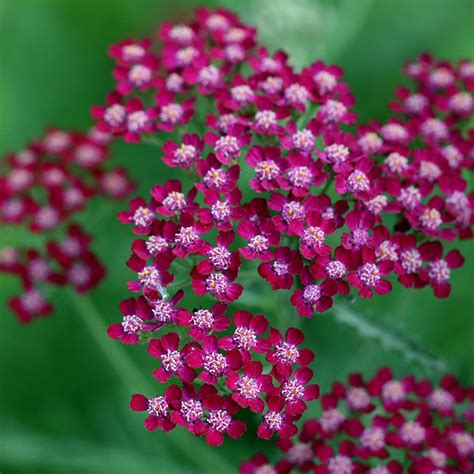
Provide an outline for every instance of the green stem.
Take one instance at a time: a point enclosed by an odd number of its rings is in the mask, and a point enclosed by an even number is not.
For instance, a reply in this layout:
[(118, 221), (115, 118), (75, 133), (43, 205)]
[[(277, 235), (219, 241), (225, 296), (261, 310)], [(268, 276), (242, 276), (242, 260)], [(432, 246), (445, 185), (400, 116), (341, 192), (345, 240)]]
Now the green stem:
[[(132, 394), (142, 389), (146, 393), (155, 395), (156, 391), (146, 379), (124, 350), (118, 343), (107, 338), (106, 331), (106, 325), (103, 320), (100, 313), (88, 295), (79, 295), (71, 291), (70, 298), (95, 341), (111, 366), (117, 373)], [(202, 441), (190, 435), (184, 436), (177, 430), (173, 430), (163, 435), (168, 440), (175, 444), (179, 450), (183, 452), (191, 462), (195, 463), (199, 457), (199, 464), (203, 471), (214, 472), (232, 472), (236, 469), (229, 461), (219, 454), (217, 449), (208, 449), (203, 456), (198, 456), (203, 448)]]
[(432, 355), (427, 351), (417, 346), (406, 334), (389, 327), (385, 327), (382, 323), (368, 320), (346, 305), (339, 304), (334, 307), (332, 313), (337, 321), (356, 329), (362, 337), (379, 341), (384, 348), (400, 353), (403, 356), (408, 360), (418, 365), (428, 373), (438, 373), (447, 371), (447, 362)]
[(152, 135), (145, 135), (141, 137), (144, 144), (145, 143), (151, 145), (160, 147), (163, 146), (163, 142), (158, 138)]
[(97, 345), (106, 359), (122, 380), (125, 386), (130, 387), (133, 391), (142, 390), (152, 393), (153, 389), (145, 378), (118, 344), (106, 336), (106, 332), (107, 328), (98, 310), (88, 295), (80, 295), (71, 291), (70, 299), (73, 303), (92, 336)]

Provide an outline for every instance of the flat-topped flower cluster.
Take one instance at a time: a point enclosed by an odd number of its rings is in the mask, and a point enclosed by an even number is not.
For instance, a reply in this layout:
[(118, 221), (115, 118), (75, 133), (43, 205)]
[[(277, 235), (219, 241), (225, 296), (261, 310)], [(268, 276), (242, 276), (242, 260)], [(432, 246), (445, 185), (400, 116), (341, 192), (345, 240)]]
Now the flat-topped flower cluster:
[(412, 376), (395, 379), (390, 369), (383, 368), (370, 380), (365, 381), (360, 374), (352, 374), (346, 383), (336, 382), (330, 392), (321, 397), (322, 414), (318, 417), (305, 422), (297, 438), (293, 440), (277, 440), (278, 447), (282, 457), (276, 462), (271, 463), (266, 455), (259, 453), (241, 465), (240, 474), (286, 474), (294, 472), (313, 472), (317, 474), (400, 474), (404, 473), (421, 474), (469, 474), (474, 468), (474, 437), (472, 431), (474, 420), (474, 389), (461, 387), (452, 375), (444, 375), (436, 386), (427, 380), (417, 380)]
[(114, 137), (93, 128), (86, 134), (54, 129), (49, 130), (44, 137), (33, 142), (21, 151), (6, 156), (3, 164), (5, 168), (0, 179), (0, 223), (27, 227), (31, 233), (47, 235), (49, 240), (46, 244), (43, 238), (37, 237), (37, 245), (30, 247), (23, 243), (3, 248), (0, 252), (0, 271), (16, 275), (20, 278), (24, 291), (21, 295), (10, 300), (10, 305), (21, 322), (29, 322), (37, 316), (45, 316), (53, 310), (44, 291), (48, 285), (72, 285), (78, 292), (87, 292), (101, 280), (104, 274), (104, 268), (90, 248), (91, 236), (87, 235), (81, 226), (72, 221), (74, 215), (81, 212), (92, 197), (99, 196), (114, 199), (121, 199), (130, 193), (133, 187), (125, 171), (120, 168), (107, 169), (103, 164), (108, 158), (108, 146)]
[[(353, 109), (354, 99), (339, 67), (318, 61), (299, 71), (290, 66), (286, 52), (271, 53), (257, 42), (256, 31), (227, 10), (199, 9), (189, 23), (163, 24), (157, 34), (160, 46), (151, 39), (127, 39), (111, 47), (116, 84), (105, 105), (92, 107), (98, 129), (133, 142), (143, 140), (162, 147), (161, 160), (170, 168), (182, 168), (183, 178), (155, 184), (149, 196), (132, 199), (129, 209), (118, 214), (121, 222), (132, 225), (136, 235), (128, 265), (138, 275), (127, 287), (138, 296), (122, 302), (123, 320), (109, 328), (109, 335), (126, 343), (147, 342), (149, 354), (161, 361), (153, 376), (159, 381), (180, 380), (155, 398), (135, 395), (131, 408), (148, 412), (145, 426), (167, 430), (178, 424), (213, 444), (222, 444), (224, 431), (234, 438), (243, 434), (244, 424), (232, 418), (239, 406), (263, 414), (258, 434), (266, 439), (276, 432), (284, 439), (297, 432), (293, 423), (302, 413), (305, 401), (317, 396), (317, 388), (303, 388), (312, 376), (297, 347), (303, 335), (291, 327), (285, 338), (273, 328), (264, 336), (268, 323), (264, 316), (233, 309), (236, 303), (245, 301), (247, 287), (261, 277), (273, 291), (285, 290), (298, 315), (309, 318), (332, 307), (334, 298), (355, 294), (365, 298), (390, 293), (394, 278), (408, 288), (433, 287), (436, 297), (446, 297), (450, 292), (450, 272), (464, 263), (458, 250), (445, 250), (442, 242), (471, 237), (473, 194), (468, 194), (465, 172), (473, 167), (473, 133), (465, 131), (473, 110), (474, 63), (466, 61), (453, 65), (422, 56), (405, 68), (415, 88), (398, 90), (393, 117), (384, 124), (358, 125)], [(200, 299), (200, 306), (191, 311), (180, 304), (188, 284)]]

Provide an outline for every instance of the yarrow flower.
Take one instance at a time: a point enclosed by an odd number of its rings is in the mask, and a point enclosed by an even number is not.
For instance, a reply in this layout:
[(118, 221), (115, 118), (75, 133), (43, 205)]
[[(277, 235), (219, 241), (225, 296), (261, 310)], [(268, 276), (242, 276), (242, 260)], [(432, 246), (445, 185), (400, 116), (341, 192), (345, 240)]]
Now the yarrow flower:
[(84, 232), (83, 227), (73, 222), (73, 216), (83, 210), (91, 199), (97, 196), (113, 199), (121, 199), (132, 191), (133, 185), (123, 169), (117, 168), (107, 169), (105, 163), (108, 158), (108, 147), (113, 139), (111, 135), (94, 128), (85, 134), (54, 129), (48, 130), (42, 139), (31, 142), (24, 150), (5, 156), (6, 171), (0, 178), (0, 220), (3, 224), (27, 226), (31, 232), (49, 235), (46, 242), (37, 237), (38, 249), (15, 244), (15, 247), (7, 247), (0, 252), (0, 271), (15, 275), (22, 281), (23, 293), (9, 301), (20, 322), (31, 322), (35, 317), (49, 315), (54, 309), (49, 301), (48, 286), (71, 286), (79, 293), (88, 292), (104, 278), (105, 269), (91, 248), (92, 237)]
[[(261, 452), (241, 464), (240, 473), (245, 474), (264, 472), (287, 473), (306, 471), (318, 473), (342, 474), (358, 472), (376, 474), (400, 474), (404, 472), (423, 473), (470, 473), (474, 466), (474, 441), (472, 435), (472, 421), (465, 414), (466, 401), (472, 403), (472, 388), (463, 388), (451, 374), (443, 376), (438, 386), (434, 386), (427, 380), (417, 380), (413, 377), (406, 377), (400, 381), (392, 378), (391, 370), (383, 367), (371, 380), (365, 381), (360, 374), (352, 374), (347, 384), (340, 382), (334, 384), (332, 390), (321, 398), (323, 413), (320, 417), (307, 420), (301, 427), (298, 437), (291, 439), (280, 437), (276, 443), (280, 451), (279, 459), (273, 462)], [(407, 387), (404, 393), (405, 404), (387, 408), (383, 392), (373, 390), (381, 385), (385, 387), (387, 383), (391, 383), (394, 395), (396, 383)], [(405, 384), (410, 380), (410, 388)]]
[[(416, 87), (396, 91), (400, 101), (390, 104), (395, 114), (385, 123), (359, 124), (352, 110), (355, 101), (339, 67), (317, 61), (298, 71), (290, 65), (285, 51), (270, 52), (257, 41), (256, 30), (225, 9), (197, 9), (195, 19), (187, 23), (161, 25), (156, 40), (127, 40), (111, 47), (110, 54), (115, 61), (115, 86), (104, 104), (91, 110), (99, 129), (129, 141), (143, 141), (162, 148), (161, 159), (169, 168), (182, 168), (182, 176), (156, 183), (148, 196), (137, 196), (119, 216), (120, 222), (131, 225), (136, 238), (127, 264), (137, 275), (127, 286), (136, 296), (121, 303), (122, 319), (108, 329), (111, 337), (130, 344), (145, 343), (158, 364), (153, 374), (158, 382), (175, 384), (171, 394), (135, 397), (132, 408), (149, 413), (152, 425), (166, 431), (177, 425), (217, 446), (223, 443), (225, 435), (238, 439), (246, 429), (239, 413), (249, 409), (259, 417), (258, 437), (286, 439), (295, 434), (295, 424), (320, 391), (312, 381), (312, 352), (302, 346), (304, 334), (291, 326), (281, 334), (268, 314), (256, 314), (238, 306), (242, 303), (265, 306), (264, 288), (255, 293), (257, 275), (267, 282), (266, 291), (287, 294), (290, 316), (311, 318), (330, 309), (341, 297), (386, 295), (396, 280), (406, 288), (433, 287), (436, 297), (448, 296), (450, 272), (464, 262), (458, 251), (444, 252), (442, 241), (471, 237), (473, 199), (467, 190), (466, 170), (472, 166), (472, 137), (464, 129), (464, 120), (472, 116), (471, 87), (464, 63), (449, 67), (423, 57), (422, 73), (406, 69)], [(358, 434), (364, 442), (360, 450), (349, 441), (338, 446), (312, 446), (310, 438), (287, 448), (289, 460), (308, 471), (314, 455), (319, 459), (315, 472), (338, 473), (364, 472), (354, 455), (384, 452), (388, 431), (396, 426), (403, 441), (417, 447), (428, 429), (426, 419), (379, 419)], [(318, 430), (326, 436), (356, 428), (334, 402), (327, 403)], [(373, 393), (359, 380), (346, 391), (341, 389), (350, 410), (365, 414), (374, 411)], [(404, 407), (410, 385), (378, 387), (387, 407)], [(254, 472), (274, 472), (259, 456)], [(28, 174), (12, 179), (22, 189), (28, 186)], [(430, 404), (441, 404), (441, 395), (435, 394)], [(55, 218), (48, 208), (42, 221)], [(9, 203), (12, 209), (29, 202)], [(188, 306), (192, 295), (195, 307)]]

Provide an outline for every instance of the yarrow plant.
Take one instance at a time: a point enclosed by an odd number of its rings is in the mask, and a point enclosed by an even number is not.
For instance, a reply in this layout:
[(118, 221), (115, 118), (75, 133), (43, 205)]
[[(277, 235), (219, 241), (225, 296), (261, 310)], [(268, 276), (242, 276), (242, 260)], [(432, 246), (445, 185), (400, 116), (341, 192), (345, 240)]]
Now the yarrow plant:
[(48, 287), (70, 285), (81, 293), (87, 292), (104, 277), (105, 270), (90, 247), (92, 238), (79, 224), (73, 222), (73, 216), (83, 210), (90, 199), (96, 196), (112, 199), (120, 199), (132, 192), (133, 186), (125, 171), (120, 168), (105, 169), (104, 163), (108, 158), (108, 146), (114, 137), (93, 128), (87, 134), (51, 129), (39, 140), (34, 141), (21, 151), (8, 155), (3, 162), (4, 171), (0, 179), (0, 223), (25, 227), (34, 234), (39, 234), (33, 240), (35, 245), (17, 244), (3, 248), (0, 252), (0, 271), (16, 275), (21, 281), (24, 290), (22, 294), (10, 300), (10, 306), (21, 322), (28, 322), (38, 316), (46, 316), (54, 310), (47, 297)]
[[(108, 336), (128, 345), (143, 344), (157, 365), (152, 375), (158, 383), (156, 393), (132, 395), (130, 409), (144, 413), (144, 427), (167, 432), (179, 426), (213, 446), (242, 437), (249, 423), (255, 425), (258, 438), (275, 439), (285, 458), (273, 464), (261, 453), (242, 465), (242, 474), (276, 474), (296, 470), (327, 474), (467, 473), (473, 471), (473, 389), (462, 389), (451, 375), (443, 377), (438, 388), (409, 376), (397, 381), (386, 368), (367, 383), (360, 375), (350, 376), (348, 386), (338, 382), (322, 400), (323, 415), (305, 422), (299, 436), (297, 424), (319, 392), (311, 367), (315, 354), (306, 346), (300, 318), (312, 318), (331, 309), (336, 302), (389, 294), (395, 281), (407, 288), (432, 288), (437, 298), (450, 296), (450, 274), (465, 261), (452, 242), (472, 237), (474, 196), (468, 189), (468, 175), (474, 164), (474, 132), (468, 129), (474, 110), (474, 63), (465, 60), (455, 65), (422, 55), (404, 69), (413, 86), (399, 88), (390, 106), (393, 116), (385, 123), (361, 124), (353, 109), (356, 103), (340, 67), (317, 61), (297, 71), (284, 51), (271, 52), (257, 41), (256, 30), (225, 9), (199, 9), (189, 23), (162, 23), (155, 38), (126, 39), (110, 47), (115, 85), (103, 104), (91, 107), (95, 125), (87, 135), (53, 129), (21, 151), (6, 157), (0, 184), (0, 222), (24, 226), (36, 234), (49, 233), (42, 249), (16, 245), (0, 251), (0, 271), (18, 275), (25, 291), (9, 303), (23, 323), (52, 312), (47, 296), (48, 285), (71, 285), (80, 293), (89, 291), (103, 278), (105, 269), (91, 249), (91, 236), (71, 219), (94, 195), (120, 200), (134, 189), (123, 168), (105, 169), (109, 143), (121, 137), (130, 144), (143, 141), (159, 148), (159, 157), (168, 168), (176, 168), (172, 179), (154, 184), (148, 196), (137, 196), (117, 217), (135, 233), (127, 266), (136, 274), (127, 286), (131, 295), (120, 303), (121, 319), (108, 327)], [(268, 313), (262, 288), (280, 304), (281, 319)]]
[(330, 392), (321, 397), (322, 415), (306, 420), (295, 440), (279, 439), (277, 445), (280, 452), (280, 459), (272, 463), (264, 453), (257, 454), (240, 466), (240, 474), (278, 474), (298, 472), (313, 472), (317, 474), (399, 474), (403, 473), (424, 474), (454, 474), (471, 473), (474, 468), (474, 437), (472, 431), (474, 424), (474, 388), (463, 388), (452, 375), (444, 375), (436, 386), (427, 380), (417, 380), (412, 376), (396, 379), (389, 368), (382, 368), (371, 380), (366, 380), (359, 374), (352, 374), (346, 383), (336, 382)]
[[(445, 242), (471, 237), (473, 194), (468, 194), (465, 173), (473, 167), (473, 132), (466, 133), (466, 120), (472, 116), (473, 64), (465, 61), (456, 66), (434, 60), (425, 55), (406, 66), (406, 73), (415, 82), (413, 89), (399, 89), (392, 107), (394, 115), (387, 123), (357, 124), (353, 98), (340, 67), (317, 61), (299, 71), (290, 66), (286, 52), (271, 53), (257, 42), (255, 29), (227, 10), (199, 9), (189, 23), (162, 24), (157, 33), (159, 41), (127, 39), (110, 47), (116, 84), (105, 105), (92, 107), (97, 129), (132, 142), (143, 141), (160, 147), (163, 164), (183, 170), (183, 178), (155, 184), (149, 196), (132, 199), (129, 209), (118, 214), (121, 222), (133, 226), (132, 254), (127, 264), (137, 275), (127, 286), (136, 296), (121, 302), (122, 321), (108, 327), (110, 336), (127, 344), (146, 343), (150, 355), (159, 361), (153, 377), (160, 383), (173, 382), (161, 395), (133, 395), (131, 409), (146, 412), (145, 427), (167, 431), (179, 425), (213, 445), (221, 445), (225, 434), (235, 439), (243, 435), (246, 426), (237, 413), (245, 408), (259, 415), (258, 437), (287, 439), (296, 434), (296, 422), (306, 409), (306, 402), (318, 397), (317, 385), (310, 383), (313, 354), (303, 346), (303, 333), (293, 326), (281, 333), (267, 316), (242, 309), (258, 276), (274, 291), (284, 291), (298, 316), (310, 318), (331, 308), (335, 300), (357, 296), (365, 298), (390, 293), (394, 279), (408, 288), (432, 287), (437, 298), (450, 295), (449, 273), (464, 262), (458, 250), (445, 250)], [(353, 472), (334, 468), (333, 473)]]

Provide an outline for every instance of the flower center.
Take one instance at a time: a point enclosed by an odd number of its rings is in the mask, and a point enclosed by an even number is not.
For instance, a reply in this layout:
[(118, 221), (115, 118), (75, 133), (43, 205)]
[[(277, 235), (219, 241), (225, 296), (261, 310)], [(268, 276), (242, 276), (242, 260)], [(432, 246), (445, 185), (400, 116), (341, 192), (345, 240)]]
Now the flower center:
[(136, 334), (137, 332), (142, 330), (143, 326), (143, 320), (137, 316), (135, 315), (127, 315), (123, 317), (123, 320), (121, 324), (124, 332), (128, 334)]
[(379, 269), (378, 269), (377, 265), (370, 263), (366, 263), (360, 267), (358, 271), (358, 275), (360, 279), (366, 286), (371, 287), (376, 286), (380, 279)]
[(211, 428), (219, 432), (224, 432), (229, 427), (232, 420), (231, 416), (229, 415), (227, 411), (223, 409), (215, 410), (210, 412), (208, 417), (206, 421), (207, 421)]
[(345, 276), (346, 272), (346, 268), (344, 264), (342, 262), (338, 261), (330, 261), (326, 266), (326, 271), (330, 279), (337, 279), (342, 278)]
[(155, 219), (154, 213), (148, 208), (144, 207), (140, 207), (135, 210), (132, 219), (137, 227), (146, 227), (150, 225)]
[(214, 316), (212, 312), (205, 309), (201, 309), (194, 312), (191, 317), (191, 322), (197, 327), (204, 330), (209, 330), (212, 326), (214, 322)]
[(315, 226), (311, 226), (305, 230), (301, 239), (302, 243), (308, 247), (313, 248), (320, 248), (323, 244), (325, 240), (325, 235), (324, 231), (320, 228)]
[(175, 351), (168, 349), (165, 353), (161, 355), (162, 366), (166, 372), (172, 372), (172, 373), (176, 372), (183, 366), (183, 362), (181, 356), (179, 352), (175, 350)]
[(209, 260), (215, 268), (219, 270), (223, 270), (227, 269), (230, 263), (231, 252), (225, 247), (221, 246), (218, 246), (211, 249), (208, 254)]
[(255, 169), (256, 175), (259, 180), (271, 180), (277, 178), (280, 172), (280, 167), (272, 160), (265, 160), (256, 164)]
[(291, 379), (283, 384), (281, 391), (283, 398), (288, 402), (292, 402), (303, 398), (304, 394), (304, 386), (294, 379)]
[(303, 291), (303, 299), (308, 303), (313, 304), (317, 302), (320, 298), (321, 296), (321, 289), (319, 285), (313, 284), (305, 287)]
[(195, 421), (199, 419), (203, 416), (204, 412), (202, 404), (200, 401), (191, 399), (192, 400), (183, 401), (181, 405), (180, 412), (187, 422), (191, 422)]
[(257, 338), (255, 333), (252, 329), (245, 327), (237, 327), (233, 335), (233, 341), (239, 349), (250, 350), (256, 346), (257, 342)]
[(154, 306), (152, 311), (156, 320), (162, 323), (165, 323), (171, 321), (175, 312), (175, 308), (170, 302), (166, 301), (158, 301)]
[(351, 193), (358, 192), (362, 192), (370, 190), (370, 182), (368, 178), (365, 173), (364, 173), (359, 170), (354, 170), (349, 176), (347, 180), (348, 188)]
[(237, 389), (239, 393), (244, 399), (249, 400), (255, 399), (259, 395), (261, 388), (261, 383), (257, 380), (248, 376), (241, 376), (237, 382)]
[(163, 396), (158, 396), (153, 398), (148, 401), (148, 411), (149, 415), (160, 418), (163, 418), (167, 416), (169, 408), (168, 402), (166, 400)]
[(227, 365), (226, 358), (221, 354), (217, 352), (211, 352), (213, 353), (206, 354), (204, 358), (204, 369), (212, 375), (217, 377), (223, 374), (225, 370)]
[(320, 110), (322, 115), (322, 118), (325, 123), (332, 122), (340, 122), (344, 117), (347, 112), (346, 106), (342, 103), (338, 101), (334, 100), (329, 100), (322, 105)]
[(307, 129), (303, 129), (305, 130), (298, 131), (292, 135), (292, 139), (293, 147), (296, 149), (306, 153), (311, 152), (314, 148), (315, 142), (315, 138), (312, 132)]
[(229, 286), (229, 280), (224, 274), (220, 273), (214, 273), (209, 275), (206, 281), (206, 288), (209, 293), (214, 296), (221, 296), (225, 295)]
[(350, 152), (349, 148), (341, 144), (334, 143), (326, 147), (324, 151), (326, 155), (327, 160), (332, 164), (339, 165), (345, 162)]
[(180, 104), (173, 103), (165, 105), (161, 108), (160, 115), (160, 120), (166, 123), (175, 124), (179, 122), (182, 118), (184, 114), (183, 108)]
[(311, 169), (305, 166), (300, 166), (291, 169), (288, 173), (288, 178), (291, 184), (296, 187), (303, 188), (309, 188), (312, 183), (313, 175)]

